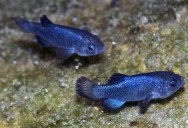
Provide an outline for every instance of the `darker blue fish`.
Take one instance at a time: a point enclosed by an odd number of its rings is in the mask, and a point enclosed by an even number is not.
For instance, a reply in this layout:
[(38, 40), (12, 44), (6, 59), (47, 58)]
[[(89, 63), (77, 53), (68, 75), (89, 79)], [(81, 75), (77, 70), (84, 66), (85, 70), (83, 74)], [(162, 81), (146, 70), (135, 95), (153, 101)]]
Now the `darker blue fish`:
[(85, 30), (65, 26), (52, 23), (44, 14), (40, 19), (41, 23), (31, 22), (26, 20), (19, 17), (14, 17), (12, 18), (16, 23), (19, 28), (20, 29), (25, 32), (32, 33), (35, 35), (38, 42), (40, 44), (44, 47), (48, 47), (53, 46), (57, 48), (56, 52), (58, 57), (64, 59), (64, 60), (68, 58), (73, 54), (77, 54), (81, 56), (91, 56), (100, 54), (104, 52), (106, 48), (105, 47), (103, 43), (99, 38), (99, 37)]
[(140, 101), (140, 104), (141, 112), (145, 112), (149, 102), (153, 99), (162, 99), (166, 98), (174, 93), (182, 87), (184, 86), (185, 82), (183, 77), (170, 71), (159, 71), (155, 72), (145, 73), (133, 75), (130, 76), (122, 74), (114, 74), (110, 79), (107, 84), (102, 85), (98, 85), (92, 81), (84, 77), (79, 78), (76, 83), (76, 90), (77, 94), (83, 97), (95, 100), (99, 100), (101, 101), (104, 108), (110, 110), (116, 110), (118, 109), (127, 102), (134, 101)]
[(119, 1), (120, 0), (111, 0), (110, 5), (112, 7), (118, 6), (117, 5)]

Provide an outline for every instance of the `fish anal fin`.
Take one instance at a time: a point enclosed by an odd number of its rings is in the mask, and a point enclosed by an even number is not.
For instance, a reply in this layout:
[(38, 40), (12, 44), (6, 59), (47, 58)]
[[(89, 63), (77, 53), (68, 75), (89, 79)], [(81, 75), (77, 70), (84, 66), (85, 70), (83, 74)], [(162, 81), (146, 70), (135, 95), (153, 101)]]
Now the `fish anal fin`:
[(47, 26), (53, 24), (48, 18), (46, 15), (43, 15), (40, 19), (42, 25)]
[(140, 107), (140, 111), (141, 113), (145, 113), (146, 109), (147, 110), (149, 102), (152, 100), (154, 95), (152, 94), (150, 94), (146, 96), (144, 100), (140, 101), (139, 105)]
[(66, 60), (67, 59), (74, 53), (74, 50), (69, 48), (57, 48), (56, 53), (57, 57), (60, 59)]
[(124, 105), (126, 101), (122, 101), (114, 99), (105, 99), (101, 101), (102, 105), (104, 108), (104, 109), (109, 110), (116, 110), (123, 106)]
[(43, 46), (45, 48), (49, 47), (50, 45), (50, 43), (44, 39), (38, 36), (36, 36), (36, 38), (39, 44)]
[(120, 82), (126, 78), (124, 77), (126, 77), (128, 76), (120, 73), (115, 73), (115, 75), (114, 73), (108, 81), (108, 84), (115, 84)]

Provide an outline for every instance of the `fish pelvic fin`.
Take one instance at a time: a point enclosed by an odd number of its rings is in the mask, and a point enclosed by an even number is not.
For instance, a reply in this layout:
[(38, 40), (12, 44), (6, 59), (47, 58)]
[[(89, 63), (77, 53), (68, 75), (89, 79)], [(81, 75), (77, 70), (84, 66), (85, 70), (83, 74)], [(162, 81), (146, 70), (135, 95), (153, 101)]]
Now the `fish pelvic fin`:
[(93, 88), (98, 84), (96, 84), (92, 81), (85, 77), (80, 77), (76, 82), (76, 90), (77, 94), (83, 97), (96, 100), (99, 99), (94, 95)]
[(24, 32), (29, 32), (27, 33), (32, 32), (32, 22), (30, 22), (22, 18), (18, 17), (11, 17), (11, 19), (15, 21), (19, 29), (23, 31)]
[(148, 107), (149, 103), (153, 98), (154, 94), (150, 94), (146, 96), (144, 100), (143, 98), (142, 102), (141, 100), (139, 104), (140, 108), (140, 113), (143, 114), (145, 113)]
[(50, 45), (50, 43), (44, 39), (36, 35), (37, 36), (35, 36), (39, 44), (43, 46), (41, 47), (48, 48)]
[(43, 15), (40, 19), (42, 25), (47, 26), (53, 24), (48, 18), (46, 15)]

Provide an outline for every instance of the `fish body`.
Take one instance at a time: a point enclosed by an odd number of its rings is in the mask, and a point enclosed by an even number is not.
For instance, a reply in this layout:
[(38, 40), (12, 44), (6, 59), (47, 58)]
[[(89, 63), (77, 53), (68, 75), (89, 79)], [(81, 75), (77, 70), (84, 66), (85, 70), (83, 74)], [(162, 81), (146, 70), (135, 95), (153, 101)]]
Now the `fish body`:
[(53, 46), (57, 48), (57, 51), (56, 51), (58, 58), (66, 59), (70, 57), (73, 54), (77, 54), (81, 56), (90, 56), (97, 55), (103, 53), (106, 49), (103, 43), (99, 38), (98, 36), (94, 35), (88, 31), (71, 27), (55, 24), (50, 21), (47, 17), (48, 16), (43, 15), (40, 19), (41, 23), (32, 22), (21, 18), (19, 17), (14, 17), (12, 18), (16, 23), (19, 28), (20, 29), (25, 32), (32, 33), (35, 35), (39, 43), (44, 47), (48, 47)]
[(117, 6), (118, 2), (120, 1), (118, 0), (111, 0), (110, 5), (110, 7), (114, 7)]
[(115, 110), (120, 108), (125, 102), (136, 101), (140, 101), (140, 107), (142, 111), (145, 111), (147, 107), (149, 102), (153, 99), (163, 99), (168, 97), (184, 86), (185, 82), (183, 77), (170, 71), (157, 71), (155, 72), (145, 73), (133, 75), (130, 76), (118, 73), (112, 75), (107, 84), (102, 85), (98, 85), (96, 84), (92, 81), (84, 77), (79, 78), (76, 83), (76, 90), (78, 94), (78, 95), (95, 100), (100, 100), (105, 108), (109, 110)]

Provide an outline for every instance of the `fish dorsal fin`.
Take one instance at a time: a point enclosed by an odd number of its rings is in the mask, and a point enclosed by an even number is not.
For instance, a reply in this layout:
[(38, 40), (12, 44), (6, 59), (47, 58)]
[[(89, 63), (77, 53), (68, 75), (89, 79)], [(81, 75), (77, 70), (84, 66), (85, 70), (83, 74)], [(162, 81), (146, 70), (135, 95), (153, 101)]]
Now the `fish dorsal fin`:
[(40, 19), (42, 25), (47, 26), (53, 24), (48, 18), (46, 15), (43, 15)]
[(119, 73), (115, 73), (115, 75), (114, 73), (108, 81), (108, 84), (116, 84), (120, 82), (126, 78), (124, 77), (128, 77), (129, 76)]

